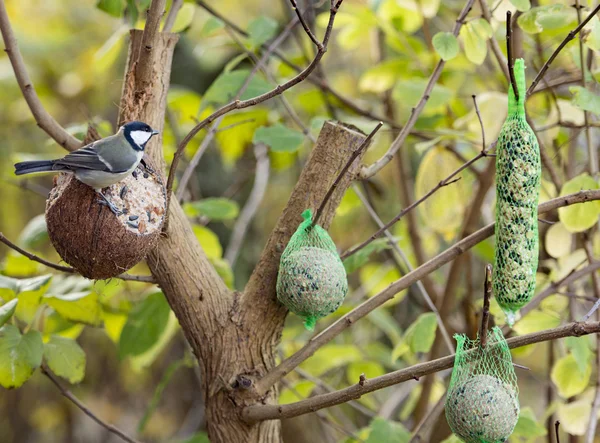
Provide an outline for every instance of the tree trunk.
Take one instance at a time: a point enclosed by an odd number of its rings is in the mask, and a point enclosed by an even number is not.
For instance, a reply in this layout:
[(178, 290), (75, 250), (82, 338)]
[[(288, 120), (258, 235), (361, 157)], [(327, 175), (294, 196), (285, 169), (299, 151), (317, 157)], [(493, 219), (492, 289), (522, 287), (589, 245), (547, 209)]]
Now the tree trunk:
[[(244, 442), (268, 443), (281, 441), (280, 421), (267, 421), (254, 424), (245, 423), (241, 418), (241, 407), (259, 402), (277, 403), (277, 388), (272, 388), (262, 396), (253, 389), (254, 382), (275, 366), (274, 350), (279, 341), (287, 310), (276, 301), (275, 287), (280, 254), (301, 220), (300, 213), (307, 208), (316, 209), (352, 152), (364, 139), (363, 135), (342, 125), (327, 122), (324, 127), (288, 203), (273, 232), (244, 293), (230, 291), (215, 271), (196, 239), (181, 207), (175, 199), (171, 200), (168, 231), (147, 259), (151, 271), (177, 317), (185, 335), (197, 358), (201, 369), (208, 430), (211, 441), (227, 443)], [(152, 48), (142, 47), (143, 31), (132, 30), (119, 121), (142, 120), (161, 131), (163, 127), (173, 51), (179, 36), (172, 34), (157, 34)], [(321, 224), (327, 228), (344, 193), (358, 169), (360, 156), (338, 186), (321, 218)], [(136, 80), (136, 69), (142, 53), (150, 57), (153, 73), (150, 83)], [(165, 167), (160, 138), (150, 144), (147, 153), (156, 167), (163, 171)]]

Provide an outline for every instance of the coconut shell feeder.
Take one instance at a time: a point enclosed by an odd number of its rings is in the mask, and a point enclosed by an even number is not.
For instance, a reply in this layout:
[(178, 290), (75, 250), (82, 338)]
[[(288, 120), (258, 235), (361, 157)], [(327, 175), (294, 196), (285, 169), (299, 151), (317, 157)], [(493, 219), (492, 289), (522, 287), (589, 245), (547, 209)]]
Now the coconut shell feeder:
[(72, 174), (60, 174), (54, 178), (54, 185), (47, 200), (45, 214), (50, 240), (61, 258), (86, 278), (99, 280), (115, 277), (128, 270), (141, 261), (157, 245), (166, 211), (166, 192), (163, 179), (158, 173), (140, 167), (122, 181), (102, 190), (104, 194), (123, 213), (117, 216), (100, 202), (100, 198), (94, 190), (76, 179)]

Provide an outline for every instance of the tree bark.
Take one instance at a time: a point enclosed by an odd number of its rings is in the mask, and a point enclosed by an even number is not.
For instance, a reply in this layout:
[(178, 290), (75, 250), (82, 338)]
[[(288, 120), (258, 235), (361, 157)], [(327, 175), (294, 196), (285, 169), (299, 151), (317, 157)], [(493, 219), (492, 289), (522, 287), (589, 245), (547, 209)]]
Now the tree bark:
[[(307, 208), (316, 209), (352, 152), (366, 138), (361, 133), (340, 124), (326, 122), (290, 199), (272, 234), (244, 294), (230, 291), (209, 262), (177, 200), (171, 200), (168, 232), (146, 259), (151, 271), (177, 317), (185, 335), (198, 359), (201, 368), (209, 438), (214, 442), (245, 442), (268, 443), (281, 441), (280, 423), (276, 420), (247, 425), (241, 418), (241, 408), (259, 402), (273, 404), (277, 403), (277, 388), (272, 388), (265, 395), (254, 388), (254, 382), (275, 366), (274, 352), (280, 337), (287, 311), (276, 299), (275, 287), (280, 254), (301, 220), (300, 214)], [(133, 29), (121, 101), (120, 123), (132, 120), (143, 120), (159, 131), (163, 129), (173, 50), (178, 39), (175, 34), (156, 34), (149, 61), (150, 80), (136, 78), (139, 54), (149, 54), (143, 50), (143, 32)], [(319, 222), (325, 228), (329, 225), (342, 196), (359, 169), (360, 156), (336, 189)], [(146, 152), (153, 165), (163, 172), (165, 168), (160, 137), (149, 145)]]

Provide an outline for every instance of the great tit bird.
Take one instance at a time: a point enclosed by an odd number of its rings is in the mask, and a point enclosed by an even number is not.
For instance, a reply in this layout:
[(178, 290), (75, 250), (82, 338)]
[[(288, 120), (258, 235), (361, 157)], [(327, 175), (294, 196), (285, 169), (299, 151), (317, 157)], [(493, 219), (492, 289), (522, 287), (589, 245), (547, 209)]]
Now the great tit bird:
[(73, 173), (78, 180), (91, 187), (97, 192), (111, 211), (117, 215), (121, 213), (102, 193), (102, 189), (120, 181), (134, 171), (140, 163), (147, 167), (142, 160), (145, 146), (150, 139), (159, 132), (151, 128), (148, 124), (138, 121), (134, 121), (123, 125), (116, 134), (94, 142), (70, 153), (62, 158), (53, 160), (26, 161), (15, 164), (15, 175), (21, 175), (39, 172), (58, 172)]

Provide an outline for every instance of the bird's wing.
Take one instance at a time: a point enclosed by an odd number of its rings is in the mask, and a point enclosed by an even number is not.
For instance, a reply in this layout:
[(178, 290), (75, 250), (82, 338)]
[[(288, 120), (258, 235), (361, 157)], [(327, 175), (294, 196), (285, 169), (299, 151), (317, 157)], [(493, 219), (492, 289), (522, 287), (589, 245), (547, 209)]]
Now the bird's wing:
[(107, 172), (116, 173), (125, 172), (126, 169), (116, 168), (102, 156), (103, 147), (105, 139), (103, 140), (97, 141), (70, 153), (61, 159), (55, 162), (55, 166), (61, 166), (70, 169), (86, 169)]

